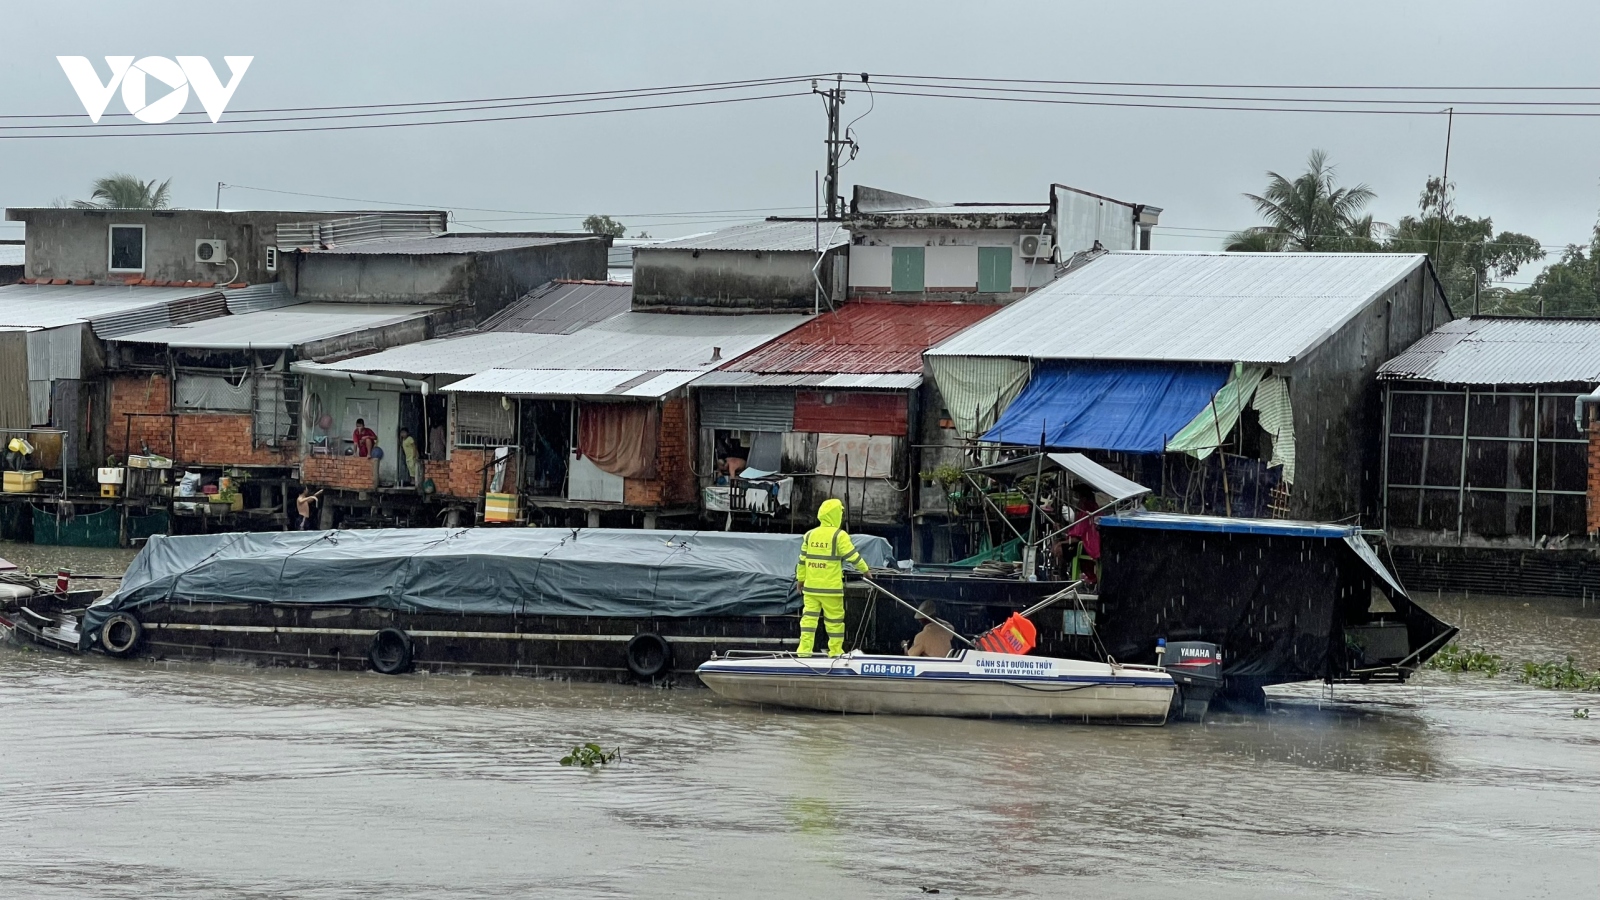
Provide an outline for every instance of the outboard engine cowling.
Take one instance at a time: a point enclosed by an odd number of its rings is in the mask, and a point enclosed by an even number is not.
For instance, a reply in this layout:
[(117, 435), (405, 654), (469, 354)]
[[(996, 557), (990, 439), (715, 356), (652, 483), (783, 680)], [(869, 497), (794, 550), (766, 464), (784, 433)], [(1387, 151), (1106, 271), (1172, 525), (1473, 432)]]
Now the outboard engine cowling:
[(1222, 653), (1219, 646), (1213, 643), (1200, 641), (1179, 641), (1166, 644), (1164, 667), (1177, 685), (1180, 703), (1177, 713), (1182, 720), (1200, 721), (1207, 711), (1211, 700), (1223, 684)]

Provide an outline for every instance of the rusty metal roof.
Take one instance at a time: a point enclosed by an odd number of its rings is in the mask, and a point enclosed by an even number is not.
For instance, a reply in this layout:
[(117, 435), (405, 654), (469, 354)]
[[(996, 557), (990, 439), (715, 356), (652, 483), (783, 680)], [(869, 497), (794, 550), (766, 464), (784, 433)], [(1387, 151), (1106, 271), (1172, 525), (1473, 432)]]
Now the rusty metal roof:
[(1572, 319), (1476, 317), (1455, 320), (1439, 327), (1379, 368), (1379, 378), (1423, 380), (1448, 384), (1491, 385), (1522, 385), (1579, 382), (1600, 384), (1600, 319)]
[(631, 302), (632, 285), (623, 283), (584, 281), (553, 281), (540, 286), (484, 322), (479, 330), (488, 332), (570, 334), (629, 310)]
[(815, 373), (844, 374), (921, 373), (921, 354), (935, 344), (1000, 310), (997, 306), (951, 303), (912, 303), (855, 301), (812, 321), (768, 343), (725, 367), (726, 371), (765, 373)]

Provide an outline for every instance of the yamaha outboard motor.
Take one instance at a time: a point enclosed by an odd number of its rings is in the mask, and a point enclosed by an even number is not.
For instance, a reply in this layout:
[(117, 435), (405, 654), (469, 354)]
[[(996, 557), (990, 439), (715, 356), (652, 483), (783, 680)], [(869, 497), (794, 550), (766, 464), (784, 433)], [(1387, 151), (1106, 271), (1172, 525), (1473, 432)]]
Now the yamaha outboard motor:
[(1165, 644), (1164, 667), (1178, 687), (1178, 718), (1190, 721), (1200, 721), (1207, 711), (1213, 697), (1223, 685), (1222, 654), (1219, 646), (1213, 643), (1198, 641), (1180, 641)]

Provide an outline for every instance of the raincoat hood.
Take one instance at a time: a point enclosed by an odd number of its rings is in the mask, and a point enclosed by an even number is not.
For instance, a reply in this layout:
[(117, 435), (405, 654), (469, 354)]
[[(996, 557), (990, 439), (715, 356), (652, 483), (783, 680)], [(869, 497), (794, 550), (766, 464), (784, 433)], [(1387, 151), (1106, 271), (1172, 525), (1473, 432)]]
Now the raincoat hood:
[(818, 512), (818, 520), (820, 525), (835, 528), (840, 527), (843, 519), (844, 506), (840, 500), (831, 498), (824, 501), (821, 505)]

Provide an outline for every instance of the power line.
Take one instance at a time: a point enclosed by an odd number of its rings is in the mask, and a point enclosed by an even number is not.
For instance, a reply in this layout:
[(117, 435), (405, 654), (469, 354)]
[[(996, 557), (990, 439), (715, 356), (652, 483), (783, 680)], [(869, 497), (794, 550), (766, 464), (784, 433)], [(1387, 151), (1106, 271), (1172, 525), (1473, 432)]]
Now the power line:
[[(244, 115), (263, 113), (316, 112), (357, 109), (361, 110), (392, 108), (411, 106), (452, 106), (464, 104), (497, 103), (515, 101), (531, 101), (583, 97), (599, 98), (605, 95), (623, 95), (647, 92), (699, 89), (748, 87), (805, 81), (826, 76), (813, 74), (717, 82), (707, 82), (640, 88), (628, 88), (605, 91), (594, 91), (434, 101), (420, 101), (397, 103), (299, 107), (261, 108), (234, 110), (229, 114)], [(61, 114), (22, 114), (0, 115), (0, 119), (16, 119), (81, 118), (81, 113)], [(179, 115), (196, 116), (205, 115), (203, 110), (185, 111)]]
[(935, 82), (912, 82), (888, 80), (880, 77), (875, 84), (930, 89), (994, 92), (1008, 94), (1075, 96), (1173, 100), (1197, 100), (1258, 103), (1292, 103), (1398, 105), (1429, 108), (1417, 111), (1432, 113), (1438, 111), (1430, 108), (1446, 104), (1486, 106), (1575, 107), (1600, 107), (1600, 100), (1565, 101), (1515, 100), (1490, 100), (1359, 98), (1275, 97), (1202, 94), (1061, 90), (1057, 89), (996, 87)]
[[(407, 207), (414, 209), (443, 209), (495, 213), (533, 217), (568, 218), (576, 216), (585, 216), (592, 213), (517, 210), (468, 207), (459, 205), (388, 201), (248, 186), (228, 183), (223, 186), (228, 190), (237, 189), (348, 202)], [(611, 215), (633, 218), (640, 218), (750, 212), (755, 213), (783, 211), (810, 210), (811, 206), (801, 207), (770, 207), (688, 211), (611, 213)], [(480, 219), (472, 221), (496, 221)], [(503, 221), (513, 221), (522, 219), (509, 219)]]
[(935, 76), (890, 73), (876, 76), (882, 78), (1000, 83), (1063, 85), (1106, 87), (1125, 87), (1205, 89), (1294, 90), (1333, 90), (1412, 91), (1437, 90), (1478, 91), (1600, 91), (1600, 86), (1536, 85), (1521, 86), (1399, 85), (1335, 85), (1231, 83), (1140, 82), (1030, 79)]
[[(876, 94), (945, 99), (958, 99), (979, 101), (1103, 107), (1208, 111), (1306, 113), (1403, 116), (1428, 115), (1443, 115), (1443, 109), (1375, 109), (1336, 107), (1273, 107), (1187, 103), (1154, 103), (1119, 101), (976, 95), (941, 92), (894, 90), (877, 88)], [(1483, 117), (1545, 117), (1590, 118), (1600, 117), (1600, 111), (1581, 112), (1499, 110), (1458, 110), (1456, 114)]]
[(155, 131), (114, 132), (94, 131), (76, 134), (16, 134), (0, 133), (0, 140), (58, 139), (63, 138), (160, 137), (196, 135), (244, 135), (364, 130), (530, 120), (709, 106), (807, 96), (807, 91), (719, 99), (590, 110), (579, 110), (563, 112), (411, 122), (396, 122), (257, 129), (209, 129), (185, 131)]
[[(570, 97), (565, 99), (547, 99), (450, 107), (449, 109), (380, 111), (304, 116), (284, 116), (248, 119), (230, 119), (236, 125), (252, 125), (277, 122), (301, 122), (444, 114), (505, 109), (593, 103), (698, 93), (744, 90), (747, 86), (733, 87), (698, 87), (663, 89), (603, 96)], [(133, 122), (17, 125), (0, 125), (2, 131), (128, 128), (149, 128), (148, 123)], [(202, 130), (208, 123), (204, 121), (176, 123), (181, 126)], [(411, 124), (435, 124), (429, 120)], [(794, 78), (780, 83), (794, 83)], [(750, 85), (768, 87), (774, 84)]]

